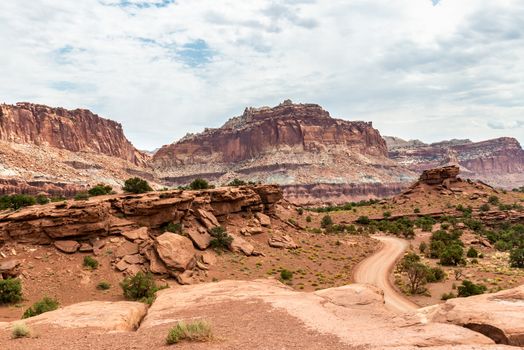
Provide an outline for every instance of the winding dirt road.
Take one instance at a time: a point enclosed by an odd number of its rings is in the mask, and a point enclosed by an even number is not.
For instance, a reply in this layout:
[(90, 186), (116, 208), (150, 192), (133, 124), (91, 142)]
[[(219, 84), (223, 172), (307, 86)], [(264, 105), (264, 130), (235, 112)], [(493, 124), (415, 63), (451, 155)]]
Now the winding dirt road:
[(354, 278), (357, 283), (365, 283), (374, 285), (384, 291), (385, 305), (391, 310), (397, 312), (407, 312), (419, 308), (418, 306), (396, 291), (392, 283), (390, 278), (396, 262), (403, 254), (408, 246), (408, 242), (399, 238), (380, 236), (373, 237), (382, 242), (382, 248), (373, 255), (363, 261), (356, 269), (354, 273)]

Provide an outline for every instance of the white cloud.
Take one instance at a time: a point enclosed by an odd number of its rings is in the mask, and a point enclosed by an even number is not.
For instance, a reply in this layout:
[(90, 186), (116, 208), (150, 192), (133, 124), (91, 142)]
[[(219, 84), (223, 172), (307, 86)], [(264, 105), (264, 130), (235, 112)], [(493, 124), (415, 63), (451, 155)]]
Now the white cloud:
[(127, 135), (140, 148), (152, 149), (175, 140), (187, 132), (220, 125), (229, 117), (240, 114), (245, 106), (274, 105), (285, 99), (322, 104), (332, 115), (348, 119), (372, 120), (383, 134), (434, 141), (444, 138), (470, 138), (474, 140), (502, 136), (516, 136), (523, 142), (522, 128), (493, 128), (493, 120), (502, 120), (504, 125), (519, 125), (524, 111), (524, 60), (524, 4), (517, 0), (470, 0), (433, 2), (416, 0), (351, 0), (216, 1), (210, 0), (87, 0), (82, 1), (36, 0), (1, 0), (0, 5), (0, 42), (3, 52), (0, 56), (0, 100), (11, 103), (23, 100), (73, 108), (86, 106), (101, 115), (123, 123)]

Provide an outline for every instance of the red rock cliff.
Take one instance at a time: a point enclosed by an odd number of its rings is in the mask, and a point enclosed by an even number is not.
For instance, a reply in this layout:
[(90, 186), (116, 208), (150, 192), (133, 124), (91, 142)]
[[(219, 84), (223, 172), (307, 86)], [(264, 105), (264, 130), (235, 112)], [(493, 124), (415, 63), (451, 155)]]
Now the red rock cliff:
[(155, 164), (164, 167), (189, 164), (206, 164), (211, 162), (232, 163), (239, 162), (254, 158), (283, 149), (295, 148), (301, 151), (318, 153), (327, 149), (335, 147), (344, 147), (347, 151), (377, 157), (387, 157), (387, 146), (377, 130), (372, 127), (371, 123), (347, 121), (331, 118), (328, 112), (322, 109), (319, 105), (311, 104), (293, 104), (289, 102), (285, 102), (274, 108), (246, 109), (242, 116), (231, 119), (222, 127), (218, 129), (208, 129), (200, 134), (187, 136), (178, 142), (163, 147), (155, 154), (154, 159)]
[(0, 105), (0, 140), (15, 143), (49, 146), (76, 152), (95, 152), (124, 159), (137, 165), (145, 164), (146, 156), (134, 148), (124, 135), (122, 127), (119, 123), (103, 118), (84, 109), (68, 110), (61, 108), (53, 108), (41, 105), (26, 103), (18, 103), (14, 105)]

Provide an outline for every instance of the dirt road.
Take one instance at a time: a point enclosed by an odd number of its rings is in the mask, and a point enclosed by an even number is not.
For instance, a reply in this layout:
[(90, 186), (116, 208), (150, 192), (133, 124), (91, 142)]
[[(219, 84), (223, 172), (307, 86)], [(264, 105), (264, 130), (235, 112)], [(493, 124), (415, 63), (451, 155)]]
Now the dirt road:
[(374, 285), (378, 287), (384, 291), (386, 307), (393, 311), (400, 312), (407, 312), (418, 308), (418, 306), (396, 291), (391, 281), (391, 276), (396, 262), (402, 255), (408, 247), (408, 242), (401, 239), (392, 237), (376, 236), (375, 238), (382, 242), (382, 248), (357, 266), (354, 274), (356, 283), (366, 283)]

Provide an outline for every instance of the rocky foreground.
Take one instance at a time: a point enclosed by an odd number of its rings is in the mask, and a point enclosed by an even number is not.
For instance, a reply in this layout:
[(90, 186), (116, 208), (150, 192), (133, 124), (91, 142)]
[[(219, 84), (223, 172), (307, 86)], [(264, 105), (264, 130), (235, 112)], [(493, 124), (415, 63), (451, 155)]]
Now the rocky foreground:
[[(382, 293), (374, 287), (356, 284), (308, 293), (296, 292), (274, 280), (226, 281), (166, 289), (157, 293), (157, 298), (149, 309), (144, 304), (133, 302), (89, 302), (73, 305), (26, 320), (37, 337), (14, 340), (8, 340), (13, 323), (0, 323), (0, 340), (10, 349), (44, 348), (49, 349), (83, 349), (87, 347), (95, 349), (140, 349), (163, 348), (168, 329), (178, 321), (200, 319), (210, 321), (214, 331), (214, 339), (205, 343), (181, 343), (175, 347), (186, 349), (237, 349), (241, 348), (260, 349), (420, 349), (512, 349), (495, 343), (523, 346), (524, 336), (524, 288), (471, 298), (452, 300), (441, 306), (402, 315), (393, 314), (385, 308)], [(472, 318), (471, 304), (476, 308)]]

